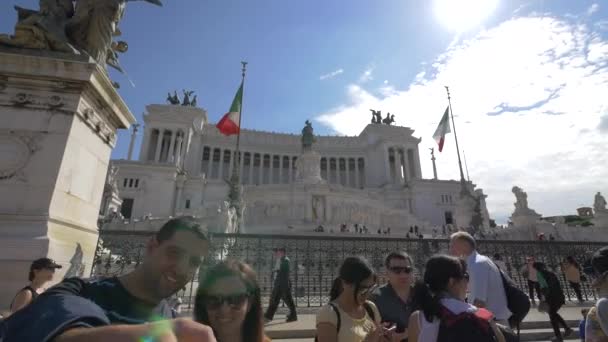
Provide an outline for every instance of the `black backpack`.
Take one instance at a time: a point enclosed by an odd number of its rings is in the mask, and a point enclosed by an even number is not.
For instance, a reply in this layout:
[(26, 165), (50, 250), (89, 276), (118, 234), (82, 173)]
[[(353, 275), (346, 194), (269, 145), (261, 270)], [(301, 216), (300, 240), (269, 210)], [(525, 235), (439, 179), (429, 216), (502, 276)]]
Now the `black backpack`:
[[(336, 325), (338, 335), (340, 330), (341, 324), (341, 316), (339, 311), (337, 307), (334, 303), (330, 302), (328, 303), (337, 316), (337, 320)], [(371, 319), (375, 321), (375, 316), (374, 311), (369, 303), (369, 302), (366, 301), (363, 305), (367, 313), (370, 317)], [(318, 339), (316, 335), (314, 341), (318, 342)]]
[(527, 315), (531, 307), (530, 300), (527, 294), (517, 287), (512, 279), (508, 276), (499, 268), (506, 296), (507, 306), (512, 315), (509, 319), (510, 326), (517, 328), (518, 337), (519, 336), (520, 324)]
[(498, 340), (490, 324), (489, 319), (491, 319), (491, 313), (484, 309), (480, 309), (475, 312), (463, 312), (459, 314), (454, 314), (448, 309), (442, 306), (440, 310), (440, 321), (437, 342), (495, 342)]

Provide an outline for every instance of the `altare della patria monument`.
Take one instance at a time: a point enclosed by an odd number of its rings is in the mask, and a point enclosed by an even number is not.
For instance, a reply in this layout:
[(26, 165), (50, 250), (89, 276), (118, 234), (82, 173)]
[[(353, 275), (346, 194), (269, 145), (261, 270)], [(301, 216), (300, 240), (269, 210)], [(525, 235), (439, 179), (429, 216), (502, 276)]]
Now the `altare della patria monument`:
[[(372, 121), (355, 136), (315, 136), (313, 122), (306, 120), (300, 134), (292, 134), (240, 129), (238, 151), (233, 136), (223, 135), (209, 118), (204, 104), (192, 90), (170, 91), (164, 103), (148, 104), (140, 126), (118, 92), (119, 84), (109, 78), (107, 67), (123, 72), (118, 56), (128, 51), (129, 43), (114, 38), (120, 36), (119, 23), (127, 8), (139, 2), (122, 0), (83, 0), (42, 2), (38, 10), (16, 7), (18, 20), (13, 34), (0, 34), (0, 248), (0, 301), (6, 302), (24, 282), (23, 272), (32, 260), (46, 255), (63, 266), (60, 276), (85, 276), (93, 274), (94, 256), (109, 255), (110, 261), (119, 259), (100, 237), (100, 231), (144, 234), (153, 233), (171, 217), (186, 215), (195, 217), (212, 232), (228, 236), (249, 235), (286, 236), (332, 236), (355, 231), (362, 240), (369, 234), (412, 239), (444, 236), (461, 228), (484, 237), (530, 240), (539, 234), (552, 234), (558, 239), (576, 241), (606, 241), (604, 230), (608, 228), (608, 212), (605, 199), (598, 191), (592, 207), (581, 211), (593, 227), (570, 226), (560, 217), (550, 222), (528, 206), (527, 193), (517, 185), (511, 188), (516, 200), (508, 229), (493, 230), (486, 204), (486, 194), (461, 174), (460, 180), (438, 180), (432, 152), (434, 177), (425, 179), (421, 170), (420, 138), (411, 127), (395, 126), (395, 115), (372, 109)], [(133, 129), (127, 159), (110, 160), (118, 129)], [(137, 132), (144, 132), (138, 158), (133, 158)], [(419, 252), (425, 255), (432, 251), (427, 244)], [(144, 1), (161, 6), (158, 0)]]

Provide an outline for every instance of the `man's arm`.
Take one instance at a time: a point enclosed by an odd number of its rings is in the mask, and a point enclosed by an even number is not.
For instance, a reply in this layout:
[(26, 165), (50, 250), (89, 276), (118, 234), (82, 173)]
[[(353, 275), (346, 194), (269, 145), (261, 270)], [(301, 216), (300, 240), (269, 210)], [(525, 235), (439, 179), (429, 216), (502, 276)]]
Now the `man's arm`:
[(108, 341), (117, 342), (145, 341), (172, 342), (216, 342), (212, 329), (206, 326), (186, 318), (181, 318), (173, 320), (156, 322), (138, 325), (115, 325), (92, 328), (75, 328), (66, 331), (53, 340), (53, 342), (104, 342)]

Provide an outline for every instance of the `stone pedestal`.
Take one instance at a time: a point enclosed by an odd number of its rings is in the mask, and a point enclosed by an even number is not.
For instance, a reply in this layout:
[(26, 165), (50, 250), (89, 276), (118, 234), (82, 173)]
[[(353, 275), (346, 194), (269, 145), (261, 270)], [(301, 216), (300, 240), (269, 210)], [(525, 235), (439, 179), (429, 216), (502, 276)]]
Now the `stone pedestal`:
[(604, 211), (596, 210), (593, 218), (592, 221), (595, 227), (600, 228), (608, 228), (608, 210), (602, 210)]
[(0, 48), (0, 154), (0, 275), (0, 309), (8, 307), (17, 289), (25, 285), (31, 260), (47, 256), (64, 266), (55, 276), (55, 281), (60, 281), (69, 269), (88, 275), (90, 270), (98, 236), (97, 221), (111, 150), (115, 146), (117, 129), (129, 127), (135, 119), (100, 66), (78, 56), (28, 50)]
[(297, 172), (296, 177), (296, 182), (302, 184), (324, 184), (326, 183), (321, 176), (320, 162), (321, 158), (320, 154), (314, 151), (307, 151), (298, 157), (296, 164), (296, 168)]
[(517, 211), (517, 210), (513, 213), (511, 217), (511, 221), (515, 227), (524, 227), (531, 228), (535, 226), (542, 216), (536, 213), (534, 210), (529, 209), (525, 211)]

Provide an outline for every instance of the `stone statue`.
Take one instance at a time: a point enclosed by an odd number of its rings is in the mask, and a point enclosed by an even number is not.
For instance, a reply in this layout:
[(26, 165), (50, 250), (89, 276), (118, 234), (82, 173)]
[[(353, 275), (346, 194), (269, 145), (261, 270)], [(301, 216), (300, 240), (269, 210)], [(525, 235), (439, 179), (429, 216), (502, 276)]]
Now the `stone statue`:
[(390, 126), (395, 121), (394, 119), (394, 115), (391, 116), (390, 112), (389, 114), (388, 112), (386, 118), (382, 120), (382, 124), (383, 123)]
[(172, 105), (178, 105), (180, 104), (180, 100), (178, 96), (176, 91), (174, 91), (174, 95), (171, 95), (169, 92), (167, 98), (167, 102)]
[(301, 137), (302, 147), (303, 151), (311, 151), (312, 149), (312, 145), (315, 141), (312, 124), (309, 120), (306, 120), (305, 124), (307, 125), (302, 129), (302, 139)]
[(595, 194), (594, 205), (594, 210), (596, 213), (601, 212), (605, 212), (607, 211), (606, 207), (607, 203), (605, 199), (601, 194), (600, 192), (597, 192), (596, 196)]
[(107, 180), (107, 184), (111, 186), (112, 191), (117, 192), (118, 192), (118, 178), (117, 176), (119, 169), (116, 165), (111, 165), (109, 170), (108, 173)]
[(372, 118), (371, 123), (376, 124), (381, 124), (382, 122), (381, 112), (380, 110), (376, 110), (370, 109), (370, 110), (372, 113)]
[(15, 26), (15, 32), (13, 36), (5, 35), (0, 35), (0, 45), (5, 45), (23, 48), (27, 48), (49, 50), (72, 53), (78, 53), (75, 47), (69, 43), (66, 33), (66, 25), (68, 21), (74, 14), (74, 6), (72, 0), (62, 0), (56, 1), (44, 0), (40, 0), (39, 4), (40, 10), (38, 11), (26, 9), (16, 6), (14, 7), (18, 13), (18, 20)]
[(516, 213), (518, 211), (525, 211), (529, 210), (527, 198), (527, 193), (525, 192), (520, 188), (516, 186), (515, 185), (512, 189), (512, 191), (516, 198), (516, 203), (514, 203), (516, 209)]
[[(126, 2), (135, 0), (79, 0), (74, 2), (70, 0), (39, 0), (39, 11), (24, 9), (17, 6), (18, 18), (14, 36), (0, 35), (0, 45), (5, 45), (24, 48), (65, 52), (77, 54), (86, 53), (104, 67), (109, 60), (111, 66), (117, 67), (117, 52), (125, 52), (127, 45), (123, 42), (113, 45), (113, 37), (121, 35), (118, 25), (124, 14)], [(161, 0), (142, 0), (156, 5), (162, 6)], [(119, 66), (117, 70), (123, 70)]]
[(322, 222), (325, 220), (325, 212), (323, 203), (323, 199), (320, 197), (313, 197), (313, 220), (317, 221)]
[(194, 95), (194, 96), (191, 102), (191, 106), (193, 107), (197, 107), (197, 95)]
[(191, 106), (192, 104), (190, 98), (193, 95), (194, 91), (189, 91), (183, 90), (184, 98), (183, 96), (182, 106)]

